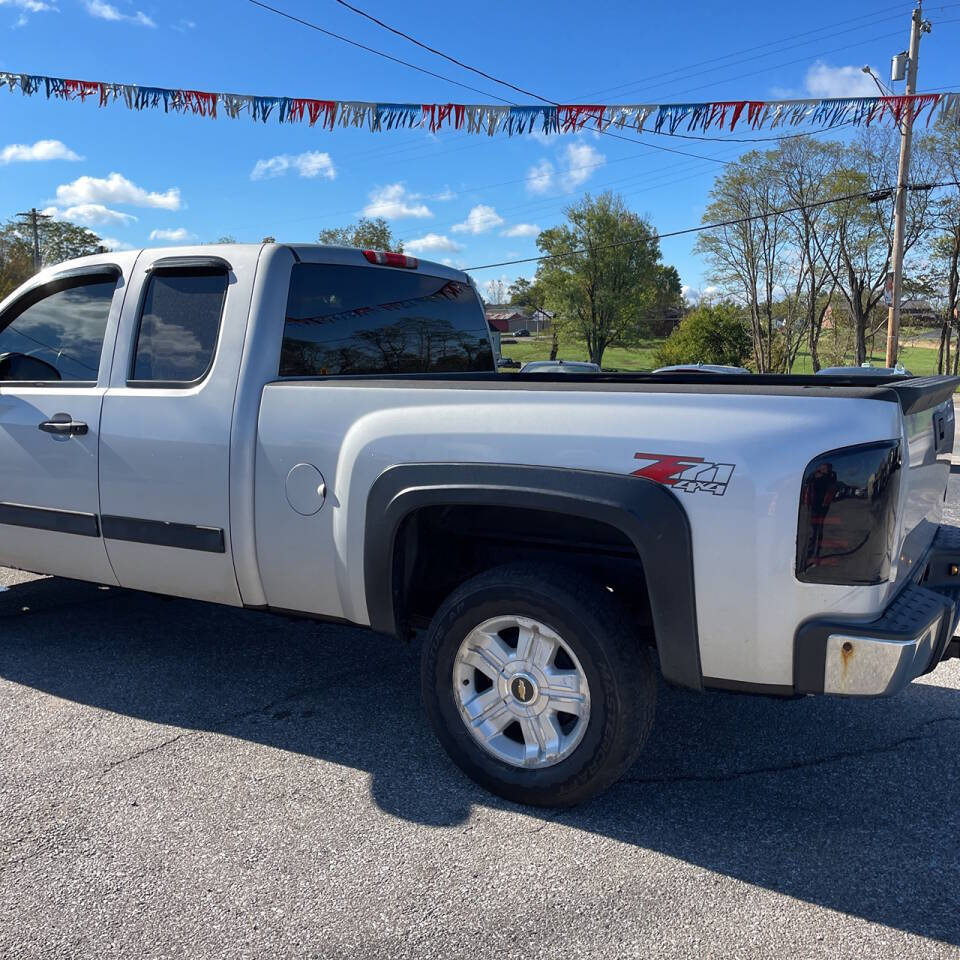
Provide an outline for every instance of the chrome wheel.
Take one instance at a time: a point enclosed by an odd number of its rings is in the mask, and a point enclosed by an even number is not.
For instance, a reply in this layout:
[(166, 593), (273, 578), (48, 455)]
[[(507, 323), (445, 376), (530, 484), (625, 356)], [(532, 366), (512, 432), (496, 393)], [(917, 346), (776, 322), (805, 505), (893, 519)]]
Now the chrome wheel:
[(473, 738), (493, 757), (517, 767), (542, 768), (556, 764), (570, 755), (580, 742), (589, 723), (590, 697), (586, 676), (575, 654), (554, 630), (534, 619), (520, 616), (503, 616), (487, 620), (474, 628), (461, 643), (454, 662), (453, 683), (460, 715)]

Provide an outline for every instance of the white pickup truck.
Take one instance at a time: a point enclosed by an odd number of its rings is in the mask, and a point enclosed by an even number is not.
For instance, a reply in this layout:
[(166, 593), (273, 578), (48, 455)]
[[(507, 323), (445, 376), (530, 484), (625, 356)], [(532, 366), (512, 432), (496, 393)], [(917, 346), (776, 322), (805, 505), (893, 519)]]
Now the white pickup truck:
[(269, 244), (192, 247), (100, 255), (48, 268), (0, 303), (0, 565), (224, 604), (361, 625), (403, 639), (423, 627), (422, 694), (436, 735), (463, 770), (489, 789), (519, 802), (575, 804), (609, 785), (634, 762), (651, 728), (656, 697), (655, 660), (667, 683), (695, 690), (871, 696), (893, 693), (956, 651), (960, 562), (960, 530), (940, 526), (954, 435), (953, 378), (781, 377), (684, 372), (627, 376), (497, 374), (481, 301), (465, 273), (400, 255), (348, 249)]

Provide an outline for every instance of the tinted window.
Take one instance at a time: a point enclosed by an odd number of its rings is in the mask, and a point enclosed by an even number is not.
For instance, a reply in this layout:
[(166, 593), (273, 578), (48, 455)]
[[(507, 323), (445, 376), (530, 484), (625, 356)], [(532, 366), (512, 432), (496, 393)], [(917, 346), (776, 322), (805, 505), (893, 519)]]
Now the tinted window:
[(151, 275), (143, 305), (134, 364), (133, 381), (191, 382), (201, 379), (210, 367), (216, 346), (227, 285), (227, 273), (219, 268), (199, 268), (177, 271), (159, 271)]
[(373, 268), (299, 264), (292, 268), (279, 373), (284, 376), (492, 371), (494, 367), (486, 321), (473, 288), (468, 284), (418, 273)]
[[(42, 376), (43, 364), (31, 365), (30, 380), (96, 381), (106, 325), (116, 284), (116, 278), (105, 279), (101, 275), (94, 278), (76, 278), (56, 285), (60, 288), (45, 295), (43, 291), (32, 292), (14, 306), (0, 322), (0, 356), (11, 354), (31, 357), (55, 368), (60, 377)], [(17, 366), (9, 357), (4, 367), (15, 370)], [(4, 375), (6, 379), (17, 379), (16, 373)]]

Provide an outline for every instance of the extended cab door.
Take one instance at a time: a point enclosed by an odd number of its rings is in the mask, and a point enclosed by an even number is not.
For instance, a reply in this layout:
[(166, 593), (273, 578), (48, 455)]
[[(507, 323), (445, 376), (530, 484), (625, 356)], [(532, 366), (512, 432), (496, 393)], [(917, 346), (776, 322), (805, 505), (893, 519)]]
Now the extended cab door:
[(0, 315), (0, 565), (110, 584), (116, 584), (100, 535), (98, 492), (98, 444), (101, 409), (124, 290), (119, 266), (102, 263), (68, 270), (34, 286), (9, 303)]
[(211, 247), (211, 255), (151, 258), (144, 254), (138, 263), (121, 319), (112, 376), (104, 401), (101, 430), (100, 481), (103, 534), (111, 563), (122, 586), (229, 604), (241, 604), (232, 557), (230, 530), (230, 436), (239, 368), (259, 247)]

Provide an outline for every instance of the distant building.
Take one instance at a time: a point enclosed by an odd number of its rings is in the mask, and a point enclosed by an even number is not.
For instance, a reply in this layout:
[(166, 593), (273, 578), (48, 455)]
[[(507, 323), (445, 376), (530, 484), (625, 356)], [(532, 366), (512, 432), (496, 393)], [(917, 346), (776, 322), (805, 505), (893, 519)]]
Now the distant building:
[(508, 305), (486, 305), (485, 310), (487, 320), (491, 328), (503, 333), (508, 333), (521, 328), (523, 324), (524, 314), (520, 308), (513, 308)]
[(486, 304), (485, 309), (486, 317), (491, 328), (505, 334), (513, 333), (522, 329), (528, 329), (534, 335), (549, 330), (554, 316), (552, 312), (540, 309), (532, 311), (525, 307), (521, 307), (508, 304)]

